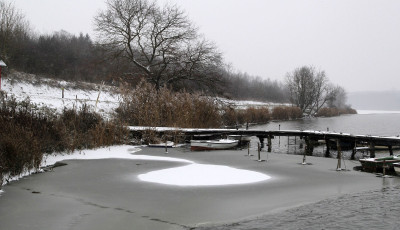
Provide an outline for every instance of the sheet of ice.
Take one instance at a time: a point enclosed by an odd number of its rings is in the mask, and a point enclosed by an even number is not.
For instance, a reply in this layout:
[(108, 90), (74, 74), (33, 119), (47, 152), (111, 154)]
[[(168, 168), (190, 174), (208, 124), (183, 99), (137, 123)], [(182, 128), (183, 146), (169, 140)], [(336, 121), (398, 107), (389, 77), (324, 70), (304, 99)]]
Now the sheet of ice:
[(400, 111), (391, 111), (375, 110), (357, 110), (357, 113), (360, 114), (364, 115), (369, 114), (400, 114)]
[(226, 166), (219, 165), (197, 164), (190, 164), (190, 165), (179, 167), (154, 171), (144, 174), (139, 175), (138, 178), (143, 181), (151, 182), (169, 185), (186, 186), (208, 186), (229, 185), (253, 183), (270, 179), (270, 176), (257, 172), (246, 170), (238, 169)]
[(167, 161), (171, 162), (194, 163), (188, 160), (177, 158), (156, 156), (140, 155), (133, 154), (141, 149), (136, 147), (125, 145), (121, 146), (115, 146), (104, 148), (97, 149), (93, 150), (88, 150), (76, 151), (71, 154), (59, 155), (48, 155), (43, 161), (43, 165), (41, 166), (51, 165), (59, 161), (66, 160), (83, 160), (104, 159), (119, 159), (142, 160)]
[[(57, 162), (65, 160), (83, 160), (106, 159), (118, 159), (141, 160), (163, 161), (187, 163), (191, 164), (195, 162), (179, 158), (165, 157), (155, 156), (141, 155), (133, 154), (141, 150), (140, 148), (132, 146), (126, 145), (122, 145), (120, 146), (113, 146), (109, 147), (90, 150), (75, 151), (69, 154), (61, 154), (61, 153), (44, 156), (42, 161), (41, 166), (42, 167), (53, 165)], [(9, 182), (18, 180), (23, 177), (28, 176), (37, 171), (34, 170), (26, 170), (26, 171), (17, 176), (7, 178), (7, 180), (3, 180), (3, 185)], [(42, 169), (38, 171), (43, 171)]]

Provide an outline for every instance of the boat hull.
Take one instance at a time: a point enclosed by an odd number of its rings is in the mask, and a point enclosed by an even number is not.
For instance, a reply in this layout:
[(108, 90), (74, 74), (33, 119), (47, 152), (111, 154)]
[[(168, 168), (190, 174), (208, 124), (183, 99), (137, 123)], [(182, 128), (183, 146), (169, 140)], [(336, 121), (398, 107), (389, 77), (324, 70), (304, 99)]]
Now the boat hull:
[(395, 163), (393, 164), (394, 170), (395, 171), (397, 175), (400, 175), (400, 163)]
[(230, 149), (236, 147), (238, 144), (238, 140), (191, 140), (191, 150), (194, 151), (214, 150), (221, 150)]
[(170, 141), (167, 141), (167, 143), (159, 143), (155, 144), (153, 143), (149, 143), (148, 146), (154, 148), (166, 148), (164, 147), (170, 148), (174, 147), (175, 143)]
[(367, 171), (373, 172), (382, 171), (384, 166), (388, 167), (387, 168), (387, 170), (394, 170), (394, 168), (393, 164), (396, 163), (400, 163), (400, 158), (398, 157), (384, 157), (382, 158), (371, 158), (361, 159), (359, 160), (364, 170)]

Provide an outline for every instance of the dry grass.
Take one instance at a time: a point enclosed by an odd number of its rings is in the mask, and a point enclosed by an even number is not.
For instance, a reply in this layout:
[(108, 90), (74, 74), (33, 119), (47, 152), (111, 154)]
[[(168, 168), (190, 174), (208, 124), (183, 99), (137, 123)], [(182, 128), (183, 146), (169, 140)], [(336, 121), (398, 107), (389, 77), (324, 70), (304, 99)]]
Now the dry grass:
[(321, 108), (316, 115), (318, 117), (326, 117), (339, 116), (343, 114), (357, 114), (357, 112), (355, 109), (349, 108), (340, 109), (336, 108)]
[(19, 102), (13, 97), (7, 98), (4, 92), (0, 90), (0, 186), (5, 175), (12, 176), (19, 175), (25, 170), (37, 169), (40, 165), (43, 154), (48, 153), (64, 151), (72, 151), (76, 149), (91, 148), (124, 143), (128, 137), (128, 132), (123, 125), (114, 121), (106, 122), (97, 114), (90, 111), (86, 105), (78, 110), (65, 109), (61, 115), (57, 116), (53, 110), (45, 107), (38, 107), (30, 102), (29, 99)]
[(213, 128), (222, 126), (222, 120), (220, 114), (219, 105), (215, 101), (208, 97), (204, 97), (199, 94), (193, 94), (185, 92), (173, 92), (165, 87), (157, 91), (153, 85), (143, 81), (133, 90), (124, 89), (122, 92), (122, 99), (120, 106), (117, 110), (117, 119), (125, 121), (131, 125), (139, 126), (162, 127), (166, 126), (171, 127), (202, 128)]
[(302, 117), (303, 115), (301, 109), (297, 107), (287, 106), (280, 106), (274, 108), (271, 115), (273, 120), (289, 120), (298, 119)]

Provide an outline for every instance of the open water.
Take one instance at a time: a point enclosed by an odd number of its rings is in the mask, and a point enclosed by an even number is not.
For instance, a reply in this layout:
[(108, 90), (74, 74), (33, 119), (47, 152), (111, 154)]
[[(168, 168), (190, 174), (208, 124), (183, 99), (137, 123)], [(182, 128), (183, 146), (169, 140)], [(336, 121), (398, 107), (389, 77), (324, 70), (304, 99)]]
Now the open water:
[[(396, 177), (390, 178), (382, 178), (382, 187), (376, 190), (362, 193), (344, 195), (280, 212), (240, 222), (225, 225), (197, 228), (205, 230), (207, 229), (226, 230), (287, 229), (400, 229), (400, 187), (399, 185), (400, 177)], [(370, 114), (366, 115), (351, 115), (329, 118), (314, 118), (301, 120), (282, 122), (272, 122), (266, 125), (254, 127), (254, 129), (280, 130), (317, 130), (326, 131), (328, 127), (330, 131), (356, 134), (391, 136), (396, 136), (400, 134), (400, 114)], [(299, 148), (298, 144), (300, 140), (296, 140), (296, 146), (293, 138), (289, 139), (289, 146), (287, 137), (276, 138), (273, 140), (272, 147), (274, 152), (301, 154), (304, 150)], [(324, 147), (320, 147), (314, 150), (315, 155), (323, 155)], [(384, 150), (381, 152), (377, 152), (377, 156), (387, 154)]]
[[(274, 121), (267, 124), (253, 127), (251, 129), (272, 130), (304, 130), (327, 131), (347, 133), (355, 135), (367, 135), (390, 136), (396, 136), (400, 135), (400, 114), (373, 114), (351, 115), (346, 115), (337, 117), (323, 118), (309, 118), (291, 121)], [(304, 153), (304, 149), (300, 147), (300, 143), (305, 142), (296, 137), (276, 137), (272, 141), (272, 148), (274, 152), (277, 152), (291, 154), (298, 154), (300, 155)], [(325, 145), (314, 148), (313, 156), (324, 156), (325, 152)], [(389, 155), (388, 151), (376, 151), (377, 156)], [(351, 154), (351, 151), (344, 151), (344, 158), (349, 158)], [(357, 153), (356, 158), (363, 157), (363, 152)], [(331, 156), (336, 158), (336, 152), (331, 150)], [(394, 154), (400, 154), (400, 150), (394, 150)]]

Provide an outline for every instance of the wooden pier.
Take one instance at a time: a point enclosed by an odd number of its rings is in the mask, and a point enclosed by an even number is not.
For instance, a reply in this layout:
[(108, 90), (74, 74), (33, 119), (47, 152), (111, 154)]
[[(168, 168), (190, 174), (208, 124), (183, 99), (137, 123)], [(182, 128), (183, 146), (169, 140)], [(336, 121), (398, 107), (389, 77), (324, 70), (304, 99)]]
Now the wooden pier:
[(331, 143), (335, 143), (334, 145), (339, 151), (347, 146), (353, 151), (351, 157), (353, 160), (356, 153), (356, 146), (367, 146), (370, 153), (370, 157), (375, 157), (376, 146), (383, 146), (387, 148), (391, 155), (393, 155), (393, 146), (400, 146), (400, 136), (385, 136), (363, 135), (355, 135), (347, 133), (324, 131), (302, 130), (253, 130), (231, 129), (194, 129), (165, 127), (144, 127), (130, 126), (129, 128), (132, 133), (140, 133), (149, 130), (159, 133), (161, 135), (173, 133), (193, 138), (194, 136), (205, 135), (233, 135), (254, 136), (258, 138), (261, 144), (261, 148), (265, 148), (265, 139), (267, 139), (267, 151), (272, 152), (272, 139), (282, 136), (289, 137), (299, 137), (300, 139), (304, 139), (305, 145), (305, 154), (312, 155), (315, 143), (319, 141), (324, 141), (326, 144), (326, 149), (325, 156), (329, 156), (332, 145)]

